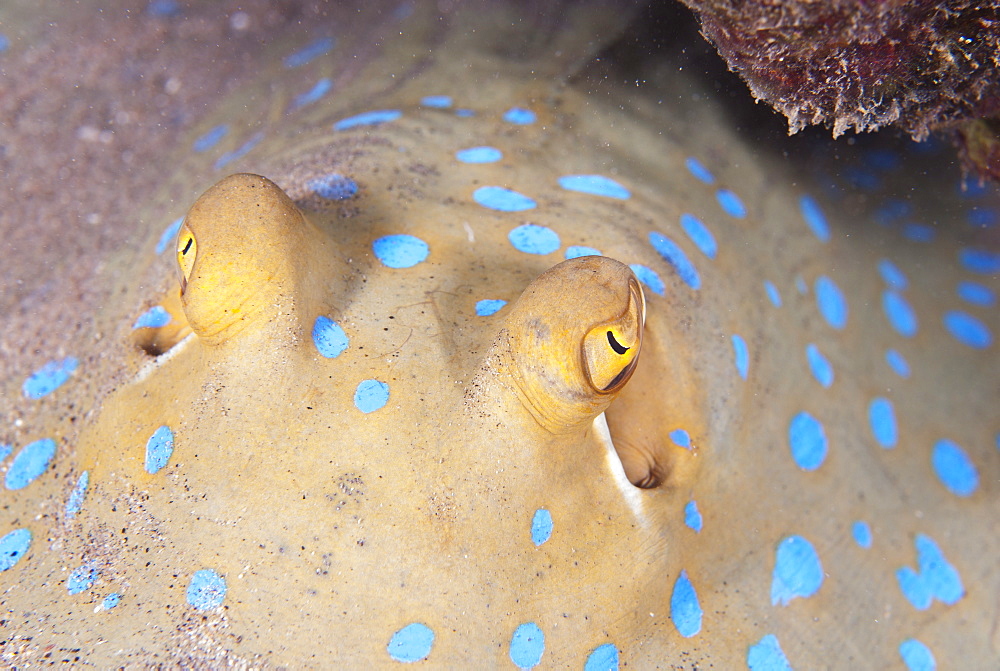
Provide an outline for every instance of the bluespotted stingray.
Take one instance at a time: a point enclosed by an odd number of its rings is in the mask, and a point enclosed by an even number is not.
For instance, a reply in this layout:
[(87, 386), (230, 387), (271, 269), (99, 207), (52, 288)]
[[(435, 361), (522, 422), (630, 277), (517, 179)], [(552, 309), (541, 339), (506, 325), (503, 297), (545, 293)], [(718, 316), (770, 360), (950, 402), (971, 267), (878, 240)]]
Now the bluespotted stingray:
[[(93, 341), (62, 343), (50, 362), (7, 383), (5, 398), (29, 419), (0, 453), (5, 490), (0, 530), (3, 660), (17, 667), (63, 660), (92, 666), (389, 667), (418, 662), (434, 668), (910, 668), (994, 668), (1000, 655), (1000, 537), (996, 520), (1000, 455), (996, 297), (1000, 260), (990, 229), (940, 218), (997, 212), (998, 194), (934, 176), (908, 201), (891, 196), (909, 189), (924, 147), (858, 152), (839, 178), (810, 169), (812, 158), (762, 153), (736, 129), (710, 92), (670, 98), (662, 88), (691, 81), (654, 68), (642, 93), (616, 84), (588, 38), (588, 28), (622, 20), (594, 3), (570, 12), (534, 61), (502, 48), (514, 8), (497, 3), (456, 16), (442, 35), (435, 8), (404, 4), (390, 19), (399, 38), (346, 77), (354, 59), (333, 33), (280, 42), (255, 86), (226, 94), (164, 167), (171, 174), (125, 245), (101, 262), (117, 299), (101, 308)], [(414, 67), (411, 54), (434, 36), (433, 58)]]

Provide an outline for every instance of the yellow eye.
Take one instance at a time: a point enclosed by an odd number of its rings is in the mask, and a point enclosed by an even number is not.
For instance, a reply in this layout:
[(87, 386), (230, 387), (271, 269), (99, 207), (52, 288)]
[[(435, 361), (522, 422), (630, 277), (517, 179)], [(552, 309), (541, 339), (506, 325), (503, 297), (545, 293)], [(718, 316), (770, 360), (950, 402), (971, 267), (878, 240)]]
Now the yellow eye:
[(631, 287), (629, 305), (626, 312), (611, 322), (594, 327), (585, 336), (583, 342), (583, 352), (586, 372), (593, 387), (602, 392), (613, 392), (626, 383), (633, 372), (640, 348), (644, 316), (644, 299), (640, 288), (636, 285)]
[(177, 253), (177, 258), (180, 268), (182, 276), (182, 294), (192, 273), (197, 254), (197, 243), (193, 234), (185, 223), (178, 234)]

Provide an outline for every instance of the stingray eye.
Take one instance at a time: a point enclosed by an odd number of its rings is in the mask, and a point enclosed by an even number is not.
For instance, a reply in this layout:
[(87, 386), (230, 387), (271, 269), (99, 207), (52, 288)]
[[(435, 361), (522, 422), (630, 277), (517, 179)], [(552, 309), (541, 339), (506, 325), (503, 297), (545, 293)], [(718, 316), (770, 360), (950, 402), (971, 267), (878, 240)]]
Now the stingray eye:
[(182, 275), (182, 292), (190, 278), (196, 258), (197, 252), (197, 243), (194, 235), (185, 224), (178, 234), (177, 253), (177, 259)]
[(637, 286), (632, 288), (630, 301), (626, 312), (609, 324), (602, 324), (591, 329), (583, 339), (583, 353), (586, 372), (593, 387), (602, 392), (609, 392), (617, 390), (628, 380), (634, 369), (641, 343), (641, 337), (644, 317), (642, 292)]

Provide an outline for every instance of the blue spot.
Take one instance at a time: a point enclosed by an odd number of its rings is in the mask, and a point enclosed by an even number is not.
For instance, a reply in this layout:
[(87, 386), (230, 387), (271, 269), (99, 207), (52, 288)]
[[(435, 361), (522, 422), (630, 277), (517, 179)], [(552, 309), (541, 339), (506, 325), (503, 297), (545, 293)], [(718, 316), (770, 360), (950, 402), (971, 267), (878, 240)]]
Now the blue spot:
[(595, 648), (588, 656), (584, 667), (584, 671), (618, 671), (619, 667), (619, 653), (617, 647), (610, 643), (606, 643)]
[(803, 411), (794, 416), (790, 423), (789, 430), (789, 441), (793, 460), (802, 470), (811, 471), (817, 469), (825, 460), (828, 446), (823, 425), (810, 414)]
[(772, 605), (786, 605), (794, 599), (800, 597), (807, 598), (816, 593), (822, 584), (824, 578), (822, 566), (813, 546), (804, 537), (793, 535), (782, 540), (777, 550), (771, 590)]
[(961, 282), (957, 287), (957, 293), (960, 298), (972, 304), (984, 306), (991, 306), (995, 304), (996, 300), (996, 296), (992, 289), (981, 284), (969, 282)]
[(430, 96), (426, 96), (421, 99), (420, 104), (426, 107), (441, 109), (446, 109), (452, 107), (453, 101), (451, 97), (446, 95), (432, 95)]
[(908, 280), (905, 274), (894, 264), (889, 260), (884, 258), (879, 260), (878, 265), (879, 272), (885, 282), (892, 288), (902, 291), (908, 287)]
[(691, 500), (685, 505), (684, 514), (684, 519), (686, 526), (699, 533), (703, 527), (703, 519), (695, 501)]
[(103, 600), (100, 606), (100, 610), (109, 610), (115, 608), (120, 602), (123, 594), (117, 593), (113, 593), (106, 596)]
[(416, 662), (426, 658), (430, 654), (435, 635), (429, 627), (421, 623), (411, 623), (394, 633), (387, 647), (387, 651), (392, 659), (398, 662), (409, 663)]
[(892, 448), (897, 445), (898, 433), (894, 407), (890, 400), (881, 397), (877, 397), (870, 402), (868, 409), (869, 424), (876, 441), (884, 448)]
[(503, 119), (507, 122), (520, 125), (526, 125), (534, 123), (536, 120), (536, 114), (531, 110), (518, 107), (514, 107), (504, 112)]
[(329, 200), (346, 200), (357, 194), (358, 186), (354, 180), (342, 175), (335, 173), (331, 173), (326, 175), (311, 179), (306, 183), (306, 187), (320, 197)]
[(494, 186), (485, 186), (476, 189), (473, 195), (475, 202), (490, 209), (506, 212), (518, 212), (535, 208), (537, 204), (534, 200), (522, 194), (506, 188)]
[(145, 462), (145, 470), (152, 475), (156, 473), (166, 466), (173, 452), (173, 434), (170, 428), (164, 425), (159, 427), (149, 438), (146, 445)]
[(661, 296), (665, 295), (665, 285), (657, 273), (648, 267), (638, 264), (630, 264), (630, 268), (640, 281), (656, 294)]
[(0, 463), (12, 452), (12, 446), (8, 444), (0, 444)]
[(965, 248), (959, 251), (959, 258), (962, 265), (969, 271), (984, 274), (992, 275), (1000, 273), (1000, 253), (992, 252), (985, 250), (973, 248)]
[(30, 530), (26, 528), (18, 528), (4, 535), (0, 540), (0, 572), (6, 571), (14, 566), (27, 552), (30, 546), (32, 537)]
[(46, 438), (32, 442), (24, 447), (14, 458), (7, 472), (5, 479), (5, 485), (8, 490), (18, 490), (25, 487), (41, 475), (47, 468), (56, 451), (56, 443), (51, 439)]
[(917, 333), (918, 327), (916, 316), (911, 306), (902, 295), (892, 290), (885, 290), (882, 296), (882, 306), (885, 314), (892, 327), (901, 335), (905, 337), (912, 337)]
[(547, 541), (551, 536), (553, 528), (553, 522), (551, 514), (547, 509), (539, 509), (534, 512), (531, 527), (531, 537), (535, 546), (539, 546)]
[(65, 505), (65, 515), (69, 518), (74, 517), (81, 509), (89, 484), (89, 471), (84, 471), (79, 477), (76, 484), (70, 494)]
[(192, 146), (194, 151), (200, 153), (204, 152), (212, 148), (228, 134), (229, 128), (228, 124), (221, 124), (216, 126), (195, 140)]
[(299, 50), (286, 57), (283, 62), (285, 67), (290, 69), (300, 67), (307, 64), (313, 60), (328, 53), (334, 47), (334, 40), (330, 37), (324, 37), (315, 40)]
[(600, 256), (602, 255), (600, 251), (594, 248), (585, 246), (571, 246), (566, 249), (564, 256), (567, 260), (584, 256)]
[(630, 198), (629, 190), (617, 182), (607, 177), (599, 175), (568, 175), (557, 178), (559, 185), (566, 190), (624, 200)]
[(669, 434), (670, 439), (677, 445), (686, 449), (690, 449), (691, 445), (691, 441), (689, 433), (683, 429), (674, 429)]
[(917, 610), (927, 610), (935, 598), (948, 605), (956, 604), (964, 595), (964, 589), (958, 572), (945, 558), (936, 544), (930, 537), (918, 533), (914, 542), (917, 553), (918, 570), (914, 571), (910, 566), (904, 566), (897, 570), (896, 574), (899, 586), (906, 597)]
[(714, 237), (707, 227), (696, 217), (690, 214), (685, 213), (680, 216), (680, 222), (682, 227), (692, 241), (707, 258), (711, 259), (715, 259), (717, 254), (717, 244)]
[(37, 400), (51, 393), (65, 383), (78, 366), (78, 360), (73, 357), (67, 357), (61, 360), (53, 360), (48, 362), (28, 377), (23, 384), (22, 389), (24, 396), (30, 399)]
[(903, 236), (908, 239), (914, 242), (927, 243), (933, 241), (936, 233), (932, 227), (920, 224), (911, 223), (903, 226)]
[(719, 189), (716, 194), (717, 200), (723, 210), (731, 216), (737, 218), (744, 218), (747, 213), (744, 205), (737, 195), (732, 191), (725, 189)]
[(147, 328), (158, 328), (169, 324), (172, 320), (170, 313), (161, 306), (157, 305), (152, 307), (138, 317), (135, 323), (133, 324), (132, 329)]
[(477, 316), (488, 316), (494, 314), (506, 305), (507, 301), (500, 299), (485, 299), (477, 302), (475, 309)]
[(322, 78), (308, 91), (298, 95), (292, 100), (291, 109), (298, 109), (312, 103), (316, 102), (326, 95), (332, 88), (332, 81), (328, 78)]
[(8, 50), (10, 45), (10, 41), (8, 37), (0, 32), (0, 54)]
[(357, 388), (354, 397), (354, 403), (358, 409), (367, 414), (380, 409), (386, 405), (389, 397), (389, 387), (387, 383), (372, 379), (368, 379), (361, 382)]
[(946, 328), (960, 343), (976, 349), (984, 349), (990, 346), (992, 342), (992, 335), (986, 326), (976, 318), (962, 311), (948, 311), (943, 318), (943, 322)]
[(166, 18), (177, 15), (180, 11), (179, 3), (175, 0), (151, 0), (147, 6), (146, 11), (151, 16), (159, 18)]
[(475, 115), (474, 111), (470, 109), (455, 109), (455, 115), (459, 117), (466, 118), (471, 117)]
[(509, 651), (509, 656), (519, 669), (531, 669), (539, 663), (544, 652), (544, 635), (540, 628), (534, 623), (523, 623), (516, 629), (511, 639)]
[(834, 372), (832, 367), (828, 360), (824, 357), (815, 344), (810, 343), (806, 349), (807, 357), (811, 372), (816, 380), (825, 388), (829, 388), (832, 384), (834, 380)]
[(735, 363), (738, 373), (742, 379), (746, 380), (748, 376), (749, 357), (748, 350), (745, 340), (739, 334), (732, 334), (731, 340), (734, 351)]
[(696, 592), (685, 571), (682, 570), (674, 585), (670, 602), (671, 618), (678, 632), (686, 638), (692, 637), (700, 632), (703, 612), (698, 601)]
[(398, 234), (381, 237), (373, 242), (373, 250), (376, 257), (387, 267), (399, 269), (412, 267), (424, 261), (429, 256), (429, 247), (424, 241), (411, 235), (403, 234)]
[(169, 248), (175, 239), (184, 221), (184, 217), (179, 217), (166, 227), (158, 241), (155, 251), (158, 256)]
[(874, 213), (873, 218), (879, 225), (889, 225), (909, 215), (912, 209), (911, 205), (905, 201), (890, 199), (880, 206)]
[(915, 639), (908, 639), (899, 645), (899, 653), (904, 663), (909, 671), (935, 671), (936, 667), (936, 662), (930, 649), (923, 643)]
[(671, 264), (681, 279), (691, 288), (696, 290), (700, 288), (700, 276), (683, 251), (678, 245), (664, 235), (654, 231), (649, 234), (649, 240), (653, 247), (667, 262)]
[(264, 139), (264, 132), (258, 132), (252, 136), (242, 145), (235, 150), (224, 154), (217, 159), (214, 165), (214, 169), (218, 170), (232, 162), (242, 158), (246, 155), (258, 144)]
[(967, 497), (972, 495), (978, 487), (978, 471), (966, 452), (958, 444), (946, 439), (941, 439), (934, 445), (932, 456), (932, 465), (937, 476), (948, 490), (961, 497)]
[(343, 119), (335, 123), (333, 127), (334, 131), (340, 131), (362, 126), (376, 125), (394, 121), (400, 118), (402, 114), (401, 110), (389, 109), (384, 110), (376, 110), (363, 113)]
[(782, 307), (782, 300), (779, 292), (776, 286), (771, 281), (767, 280), (764, 283), (765, 289), (769, 299), (774, 306), (778, 308)]
[(990, 208), (974, 207), (968, 211), (966, 218), (969, 225), (978, 228), (989, 228), (995, 226), (1000, 220), (1000, 214), (996, 209)]
[(810, 195), (804, 195), (800, 197), (800, 210), (804, 220), (817, 238), (823, 242), (827, 242), (830, 238), (829, 227), (825, 216), (816, 201)]
[(866, 153), (868, 165), (879, 171), (890, 171), (899, 167), (901, 162), (901, 158), (897, 153), (887, 150), (871, 150)]
[(519, 251), (532, 254), (545, 255), (557, 251), (561, 244), (559, 237), (552, 229), (532, 224), (525, 224), (515, 228), (509, 232), (508, 238), (512, 245)]
[(319, 353), (326, 358), (335, 358), (349, 347), (349, 338), (339, 325), (325, 316), (321, 315), (316, 318), (312, 331), (312, 339)]
[(820, 276), (815, 283), (816, 298), (820, 312), (831, 327), (839, 330), (845, 328), (848, 318), (848, 306), (841, 290), (828, 276)]
[(905, 379), (909, 377), (910, 373), (910, 368), (908, 363), (904, 357), (897, 351), (893, 349), (890, 349), (886, 351), (885, 359), (887, 363), (897, 375)]
[(97, 571), (95, 567), (88, 564), (84, 564), (73, 570), (69, 576), (66, 583), (66, 588), (70, 595), (75, 595), (87, 590), (92, 586), (97, 577)]
[(872, 544), (872, 536), (870, 526), (864, 521), (854, 521), (852, 528), (852, 536), (859, 547), (866, 549), (870, 548)]
[(221, 606), (227, 591), (225, 579), (212, 569), (202, 569), (195, 572), (192, 576), (186, 591), (186, 598), (189, 605), (200, 611), (212, 610)]
[(776, 637), (772, 634), (767, 634), (759, 642), (749, 648), (747, 656), (747, 664), (750, 671), (793, 671)]
[(688, 157), (685, 162), (688, 170), (696, 179), (706, 184), (710, 184), (714, 183), (714, 177), (710, 171), (694, 157)]
[(850, 185), (856, 188), (868, 191), (874, 191), (878, 189), (881, 183), (877, 174), (867, 169), (854, 166), (848, 166), (844, 171), (844, 176)]
[(808, 292), (808, 286), (802, 276), (798, 275), (795, 279), (795, 284), (796, 288), (800, 295), (806, 295)]
[(502, 159), (503, 155), (499, 149), (489, 146), (479, 146), (461, 150), (456, 153), (456, 157), (459, 161), (467, 163), (476, 164), (489, 163), (496, 162)]

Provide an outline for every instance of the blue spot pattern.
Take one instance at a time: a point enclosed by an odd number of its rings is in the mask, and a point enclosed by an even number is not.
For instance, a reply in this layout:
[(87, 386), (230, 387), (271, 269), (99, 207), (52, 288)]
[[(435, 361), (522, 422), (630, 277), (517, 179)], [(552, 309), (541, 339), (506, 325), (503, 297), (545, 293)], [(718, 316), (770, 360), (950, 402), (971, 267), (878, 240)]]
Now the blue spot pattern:
[(872, 544), (872, 535), (870, 527), (867, 522), (858, 520), (854, 522), (852, 526), (852, 535), (858, 546), (865, 549), (869, 549)]
[(676, 429), (669, 432), (669, 438), (677, 445), (686, 449), (691, 449), (691, 441), (689, 433), (683, 429)]
[(340, 325), (325, 316), (321, 315), (316, 318), (312, 331), (312, 339), (317, 350), (324, 358), (335, 358), (345, 351), (349, 345), (349, 339)]
[(827, 276), (820, 276), (815, 283), (816, 300), (821, 314), (830, 326), (839, 330), (845, 328), (848, 317), (848, 306), (843, 294), (837, 284)]
[(113, 593), (106, 596), (100, 604), (100, 609), (106, 611), (115, 608), (120, 602), (123, 595), (119, 593)]
[(719, 204), (726, 213), (735, 218), (744, 218), (747, 213), (745, 206), (736, 194), (730, 190), (726, 189), (719, 189), (715, 195)]
[(619, 667), (619, 652), (616, 646), (610, 643), (606, 643), (599, 646), (590, 652), (584, 666), (584, 671), (618, 671)]
[(584, 256), (601, 256), (601, 251), (594, 248), (585, 246), (568, 246), (564, 255), (567, 260)]
[(646, 285), (653, 292), (661, 296), (665, 295), (665, 284), (655, 271), (645, 266), (638, 264), (630, 264), (630, 268), (642, 284)]
[(683, 637), (690, 638), (699, 633), (701, 629), (703, 612), (700, 606), (695, 590), (684, 569), (675, 581), (670, 602), (671, 618), (677, 630)]
[(25, 528), (18, 528), (4, 535), (0, 540), (0, 572), (6, 571), (16, 565), (21, 558), (26, 554), (30, 547), (32, 535), (29, 529)]
[(74, 517), (81, 509), (89, 484), (89, 471), (84, 471), (79, 477), (67, 500), (64, 511), (66, 516), (70, 518)]
[(518, 107), (512, 107), (504, 113), (503, 118), (507, 122), (519, 125), (528, 125), (534, 123), (537, 117), (535, 113), (529, 109)]
[(936, 231), (931, 226), (913, 223), (904, 225), (902, 233), (904, 237), (913, 242), (926, 243), (932, 242), (936, 235)]
[(220, 142), (229, 132), (229, 126), (226, 124), (221, 124), (214, 127), (195, 140), (192, 147), (195, 152), (202, 153), (209, 150)]
[(73, 357), (67, 357), (61, 360), (49, 361), (29, 376), (22, 385), (22, 391), (25, 397), (34, 400), (40, 399), (56, 390), (67, 381), (70, 376), (78, 367), (78, 360)]
[(132, 327), (133, 330), (141, 328), (159, 328), (168, 324), (173, 320), (169, 312), (161, 306), (157, 305), (152, 307), (138, 317)]
[(361, 382), (357, 388), (354, 397), (354, 402), (356, 407), (363, 412), (367, 414), (378, 410), (385, 406), (389, 397), (389, 387), (387, 383), (372, 379), (368, 379)]
[(703, 519), (695, 501), (691, 500), (685, 505), (684, 516), (685, 524), (697, 533), (700, 533), (703, 527)]
[(829, 388), (834, 383), (834, 372), (832, 366), (819, 350), (815, 344), (807, 344), (806, 353), (811, 372), (816, 380), (825, 388)]
[(964, 589), (958, 572), (945, 558), (935, 542), (926, 535), (918, 534), (915, 539), (918, 568), (917, 572), (908, 566), (901, 567), (896, 573), (898, 583), (903, 593), (913, 606), (919, 610), (927, 610), (935, 598), (948, 605), (955, 605), (964, 595)]
[(749, 356), (748, 349), (745, 341), (739, 334), (732, 334), (731, 339), (732, 345), (734, 352), (735, 365), (738, 373), (743, 380), (748, 379)]
[(544, 652), (544, 635), (540, 628), (532, 622), (519, 625), (512, 636), (509, 649), (509, 656), (516, 666), (521, 669), (531, 669), (539, 663)]
[(531, 526), (531, 536), (533, 544), (537, 547), (543, 544), (550, 539), (553, 529), (553, 520), (550, 512), (546, 509), (537, 509), (533, 516)]
[(923, 643), (915, 639), (908, 639), (899, 645), (899, 653), (904, 663), (909, 671), (934, 671), (936, 668), (936, 662), (930, 649)]
[(22, 489), (31, 483), (45, 471), (56, 452), (56, 444), (52, 439), (46, 438), (29, 443), (15, 456), (5, 476), (5, 485), (8, 490), (17, 490)]
[(986, 250), (971, 248), (963, 248), (959, 253), (959, 259), (962, 265), (969, 271), (982, 274), (993, 275), (1000, 273), (1000, 253), (991, 252)]
[(773, 634), (767, 634), (760, 641), (749, 648), (746, 661), (750, 671), (793, 671), (777, 639)]
[(819, 240), (823, 242), (829, 242), (830, 236), (828, 223), (818, 203), (810, 195), (802, 195), (799, 200), (800, 210), (803, 218), (810, 229)]
[(252, 136), (238, 148), (230, 152), (225, 153), (217, 159), (214, 165), (214, 169), (218, 170), (224, 167), (230, 163), (239, 159), (246, 155), (263, 140), (264, 136), (263, 132), (258, 132)]
[(198, 610), (203, 611), (212, 610), (221, 606), (227, 591), (226, 580), (213, 569), (200, 569), (193, 574), (186, 590), (186, 599), (188, 604)]
[(881, 276), (887, 285), (894, 289), (902, 291), (908, 287), (908, 280), (904, 273), (889, 260), (882, 258), (878, 263), (878, 269)]
[(476, 189), (472, 198), (479, 204), (490, 209), (505, 212), (519, 212), (535, 208), (538, 204), (529, 197), (507, 188), (495, 186), (484, 186)]
[(692, 241), (705, 256), (710, 259), (715, 259), (717, 254), (717, 244), (715, 238), (706, 226), (695, 216), (687, 213), (683, 213), (680, 218), (681, 226)]
[(558, 177), (558, 183), (565, 190), (623, 200), (630, 198), (629, 190), (614, 180), (604, 176), (583, 174), (584, 175), (569, 175)]
[(283, 63), (286, 68), (291, 69), (303, 66), (317, 58), (326, 54), (333, 48), (335, 41), (330, 37), (323, 37), (315, 40), (299, 50), (285, 57)]
[(332, 89), (333, 85), (332, 81), (328, 78), (322, 78), (308, 91), (298, 95), (294, 98), (291, 105), (291, 109), (295, 110), (318, 101), (323, 97)]
[(910, 373), (910, 368), (908, 363), (904, 357), (897, 351), (893, 349), (890, 349), (886, 351), (885, 359), (890, 368), (899, 376), (905, 379), (909, 377)]
[(409, 663), (420, 661), (429, 656), (435, 637), (433, 630), (424, 624), (415, 622), (407, 625), (394, 633), (387, 647), (388, 653), (392, 659), (398, 662)]
[(11, 445), (5, 444), (0, 444), (0, 463), (12, 452), (13, 448)]
[(84, 564), (73, 570), (67, 580), (66, 587), (70, 595), (75, 595), (90, 589), (96, 580), (97, 576), (97, 569), (92, 565), (88, 564)]
[(822, 424), (807, 412), (803, 411), (794, 416), (789, 425), (789, 440), (792, 457), (798, 467), (807, 471), (816, 470), (824, 462), (827, 452), (827, 439)]
[(500, 299), (485, 299), (477, 302), (475, 308), (476, 314), (479, 316), (488, 316), (494, 314), (506, 305), (507, 301)]
[(801, 275), (797, 275), (795, 279), (795, 285), (798, 292), (802, 295), (806, 295), (808, 292), (808, 286), (804, 279)]
[(456, 151), (456, 159), (465, 163), (476, 164), (491, 163), (496, 162), (502, 159), (503, 155), (499, 149), (489, 146), (478, 146)]
[(147, 441), (145, 456), (145, 470), (152, 475), (156, 473), (166, 466), (173, 452), (173, 434), (170, 428), (164, 425), (157, 428)]
[(558, 234), (550, 228), (533, 224), (524, 224), (511, 230), (508, 235), (508, 239), (516, 250), (526, 253), (540, 255), (550, 254), (558, 250), (561, 244)]
[(975, 305), (986, 306), (993, 306), (996, 302), (996, 296), (992, 289), (981, 284), (970, 282), (962, 282), (957, 285), (956, 291), (957, 295), (963, 300)]
[(10, 45), (10, 41), (8, 37), (0, 32), (0, 54), (8, 50)]
[(961, 311), (949, 311), (944, 315), (943, 320), (944, 325), (950, 334), (961, 343), (975, 349), (986, 349), (992, 344), (992, 336), (990, 331), (981, 321), (969, 314)]
[(690, 174), (700, 181), (706, 184), (710, 184), (714, 183), (714, 177), (710, 171), (694, 157), (688, 157), (685, 162), (685, 164)]
[(333, 127), (334, 131), (341, 131), (353, 128), (365, 126), (377, 125), (394, 121), (400, 118), (402, 114), (401, 110), (391, 109), (375, 110), (348, 117), (335, 123)]
[(818, 555), (810, 542), (801, 536), (793, 535), (782, 540), (777, 549), (771, 589), (771, 605), (786, 605), (796, 598), (808, 598), (817, 592), (821, 586), (824, 578), (823, 570)]
[(156, 246), (155, 253), (159, 255), (166, 251), (171, 244), (175, 239), (184, 221), (184, 217), (179, 217), (166, 227), (160, 237)]
[(375, 255), (385, 266), (397, 269), (410, 268), (424, 261), (429, 256), (429, 248), (426, 242), (414, 236), (406, 234), (398, 234), (381, 237), (373, 242), (373, 251)]
[(898, 438), (898, 431), (893, 403), (888, 399), (881, 397), (877, 397), (869, 403), (868, 412), (869, 424), (874, 437), (881, 447), (888, 449), (896, 446)]
[(936, 474), (944, 486), (955, 495), (962, 497), (967, 497), (972, 495), (978, 487), (978, 473), (975, 466), (965, 451), (958, 444), (946, 439), (942, 439), (935, 443), (932, 454), (932, 465)]
[(306, 184), (307, 188), (320, 197), (329, 200), (346, 200), (354, 196), (358, 191), (358, 185), (353, 179), (336, 173), (332, 173), (311, 179)]
[(446, 95), (430, 95), (422, 98), (420, 102), (422, 106), (438, 109), (446, 109), (452, 107), (453, 101), (451, 97)]
[(894, 290), (885, 290), (882, 297), (882, 306), (885, 314), (892, 327), (901, 335), (905, 337), (913, 337), (918, 331), (918, 321), (912, 308), (903, 296)]
[(764, 283), (765, 290), (771, 303), (777, 308), (782, 307), (782, 300), (779, 291), (772, 281), (766, 280)]
[(180, 13), (180, 6), (177, 0), (151, 0), (147, 6), (146, 10), (149, 15), (158, 18), (168, 18), (176, 15)]
[(654, 231), (649, 233), (649, 240), (653, 247), (674, 269), (682, 280), (691, 288), (696, 290), (700, 288), (700, 277), (696, 269), (679, 246), (665, 235)]

